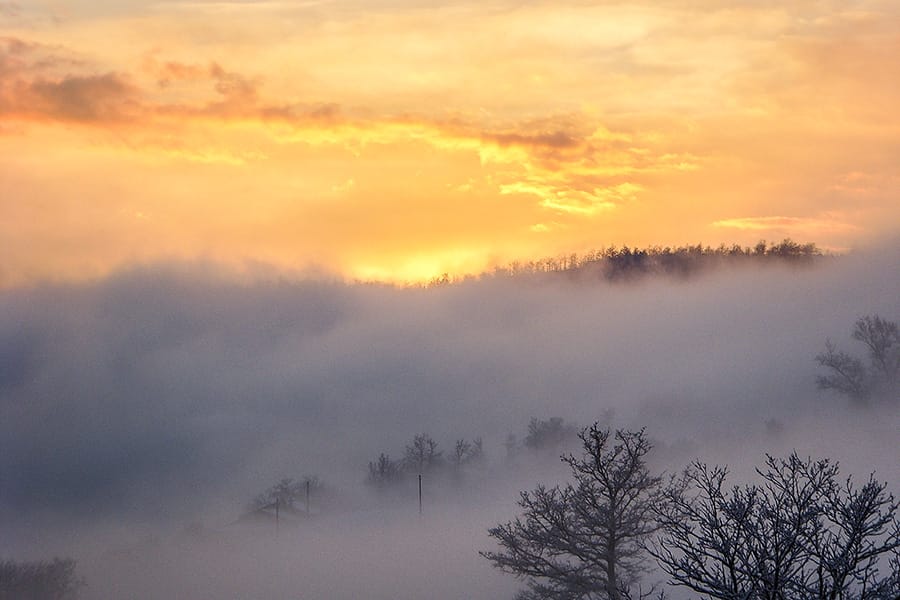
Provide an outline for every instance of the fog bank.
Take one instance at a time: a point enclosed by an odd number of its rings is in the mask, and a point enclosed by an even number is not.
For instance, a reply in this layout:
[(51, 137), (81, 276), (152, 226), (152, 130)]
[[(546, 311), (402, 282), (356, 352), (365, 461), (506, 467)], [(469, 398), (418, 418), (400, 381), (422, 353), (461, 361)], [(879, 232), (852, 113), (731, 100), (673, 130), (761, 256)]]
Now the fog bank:
[[(657, 442), (656, 467), (675, 470), (695, 458), (731, 464), (738, 478), (763, 461), (765, 452), (831, 456), (860, 477), (874, 470), (900, 492), (897, 455), (898, 404), (885, 401), (867, 410), (850, 407), (846, 398), (815, 389), (816, 356), (829, 338), (846, 351), (864, 356), (849, 334), (854, 320), (869, 313), (900, 319), (900, 251), (892, 245), (806, 269), (773, 267), (719, 271), (684, 281), (656, 277), (629, 284), (570, 282), (564, 278), (492, 280), (421, 289), (299, 280), (275, 274), (239, 277), (201, 263), (137, 267), (93, 283), (9, 289), (0, 294), (0, 556), (73, 555), (88, 580), (87, 598), (286, 598), (490, 598), (510, 596), (517, 583), (493, 571), (476, 553), (490, 545), (485, 529), (515, 514), (516, 490), (565, 474), (556, 466), (507, 463), (503, 443), (510, 432), (522, 438), (530, 417), (559, 416), (580, 426), (612, 415), (612, 426), (646, 429)], [(414, 434), (429, 433), (448, 454), (456, 438), (484, 438), (486, 471), (471, 478), (463, 495), (431, 487), (421, 519), (412, 495), (389, 501), (373, 499), (363, 486), (367, 463), (384, 451), (397, 459)], [(316, 474), (342, 499), (339, 509), (273, 534), (270, 527), (233, 526), (252, 497), (279, 479)]]

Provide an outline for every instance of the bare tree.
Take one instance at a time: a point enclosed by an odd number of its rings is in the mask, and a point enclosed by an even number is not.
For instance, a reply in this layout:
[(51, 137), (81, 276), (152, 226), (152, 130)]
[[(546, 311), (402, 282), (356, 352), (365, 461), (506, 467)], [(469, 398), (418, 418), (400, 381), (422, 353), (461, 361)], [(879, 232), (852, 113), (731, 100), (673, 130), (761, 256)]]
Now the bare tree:
[(877, 315), (873, 316), (866, 316), (856, 321), (852, 335), (853, 339), (861, 342), (866, 345), (873, 371), (888, 384), (895, 384), (900, 370), (900, 330), (897, 323), (885, 320)]
[(451, 457), (451, 462), (454, 468), (458, 470), (465, 465), (480, 463), (484, 458), (483, 443), (481, 437), (473, 439), (471, 442), (461, 438), (456, 441), (453, 454)]
[(862, 317), (855, 322), (852, 334), (853, 339), (862, 342), (867, 348), (869, 360), (869, 368), (865, 366), (861, 360), (842, 351), (837, 350), (830, 340), (826, 340), (826, 351), (816, 356), (817, 362), (827, 369), (827, 374), (817, 376), (817, 384), (822, 389), (832, 389), (849, 397), (858, 402), (865, 402), (871, 395), (883, 393), (898, 398), (898, 389), (900, 382), (900, 331), (897, 324), (875, 315)]
[(847, 396), (856, 402), (863, 402), (869, 397), (870, 393), (867, 370), (859, 359), (836, 349), (831, 340), (826, 340), (826, 352), (816, 356), (816, 360), (821, 366), (826, 367), (829, 371), (827, 375), (818, 375), (816, 381), (820, 389), (832, 389)]
[(254, 498), (250, 506), (252, 510), (264, 509), (278, 505), (280, 510), (297, 510), (295, 503), (305, 499), (307, 493), (320, 495), (324, 487), (323, 483), (319, 477), (314, 475), (304, 477), (299, 481), (289, 478), (285, 478)]
[(415, 436), (412, 442), (405, 447), (404, 455), (402, 463), (403, 468), (409, 472), (421, 474), (440, 468), (444, 463), (443, 452), (438, 450), (438, 444), (434, 439), (425, 434), (420, 434)]
[(468, 456), (472, 448), (472, 444), (464, 439), (458, 439), (455, 444), (454, 451), (451, 460), (454, 467), (458, 469), (465, 463)]
[(385, 453), (381, 453), (375, 461), (369, 462), (366, 483), (378, 489), (385, 489), (393, 486), (401, 480), (402, 474), (400, 466)]
[[(765, 470), (758, 470), (762, 484), (726, 488), (727, 469), (696, 463), (686, 471), (681, 480), (667, 489), (667, 502), (661, 503), (660, 520), (663, 532), (650, 550), (673, 585), (686, 587), (706, 598), (725, 600), (897, 600), (900, 589), (897, 552), (900, 547), (900, 527), (896, 515), (898, 506), (883, 484), (871, 478), (859, 488), (849, 479), (842, 483), (838, 479), (838, 466), (826, 460), (802, 460), (794, 453), (786, 459), (767, 458)], [(886, 576), (879, 570), (888, 567)]]
[(529, 587), (519, 598), (601, 599), (622, 600), (632, 597), (636, 582), (645, 571), (646, 563), (643, 543), (655, 530), (653, 511), (661, 494), (661, 479), (649, 473), (644, 459), (651, 448), (643, 430), (635, 432), (618, 430), (613, 434), (595, 424), (577, 434), (583, 445), (583, 456), (566, 455), (562, 459), (571, 469), (575, 483), (549, 488), (541, 486), (530, 492), (522, 492), (518, 503), (524, 513), (513, 521), (490, 529), (488, 533), (500, 543), (501, 551), (480, 553), (496, 567), (524, 579)]

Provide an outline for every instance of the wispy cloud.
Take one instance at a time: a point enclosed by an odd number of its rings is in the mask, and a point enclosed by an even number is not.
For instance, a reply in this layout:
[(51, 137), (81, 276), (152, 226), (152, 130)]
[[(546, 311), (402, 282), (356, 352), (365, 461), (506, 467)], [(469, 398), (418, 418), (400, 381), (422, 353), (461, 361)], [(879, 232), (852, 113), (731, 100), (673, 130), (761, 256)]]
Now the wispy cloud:
[(602, 211), (613, 209), (625, 202), (633, 201), (643, 188), (639, 185), (628, 182), (604, 188), (594, 188), (588, 191), (579, 190), (563, 183), (554, 184), (535, 182), (517, 182), (500, 185), (500, 194), (527, 194), (537, 196), (542, 207), (563, 213), (590, 216)]
[(837, 217), (832, 216), (816, 218), (777, 216), (767, 216), (765, 217), (749, 217), (725, 219), (713, 222), (714, 227), (764, 232), (762, 231), (784, 232), (792, 234), (814, 235), (828, 232), (854, 230), (858, 227)]

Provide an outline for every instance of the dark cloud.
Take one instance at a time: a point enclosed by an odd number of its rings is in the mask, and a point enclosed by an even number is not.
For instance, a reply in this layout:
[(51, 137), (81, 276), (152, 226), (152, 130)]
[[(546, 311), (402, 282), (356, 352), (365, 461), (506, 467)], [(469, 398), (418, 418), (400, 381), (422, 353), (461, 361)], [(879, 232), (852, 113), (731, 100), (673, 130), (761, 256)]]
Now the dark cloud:
[(121, 75), (113, 73), (87, 76), (71, 76), (56, 81), (40, 80), (32, 82), (25, 94), (32, 112), (55, 119), (88, 122), (104, 122), (125, 120), (133, 113), (138, 104), (138, 90)]
[(178, 85), (198, 86), (202, 89), (213, 92), (215, 97), (202, 102), (174, 104), (167, 104), (152, 101), (149, 95), (145, 94), (142, 103), (146, 114), (155, 113), (170, 116), (227, 118), (232, 117), (256, 118), (297, 124), (316, 123), (334, 124), (341, 120), (341, 106), (335, 103), (316, 103), (272, 104), (261, 98), (262, 79), (230, 70), (215, 61), (205, 64), (160, 60), (154, 52), (144, 57), (141, 70), (155, 78), (158, 87), (165, 89)]
[(140, 110), (140, 95), (138, 89), (124, 75), (116, 73), (82, 73), (86, 67), (79, 58), (63, 49), (16, 38), (0, 38), (0, 113), (43, 119), (84, 122), (112, 122), (128, 119)]
[(227, 71), (217, 64), (213, 63), (210, 68), (210, 76), (214, 79), (216, 92), (224, 96), (227, 102), (244, 103), (255, 103), (257, 99), (257, 85), (249, 79), (237, 73)]
[(200, 112), (221, 114), (255, 112), (258, 108), (259, 101), (258, 94), (259, 81), (224, 68), (218, 62), (212, 62), (207, 65), (186, 63), (175, 61), (160, 61), (152, 54), (144, 58), (142, 69), (155, 77), (159, 87), (166, 88), (177, 83), (193, 83), (212, 84), (212, 89), (221, 99), (210, 102)]
[[(13, 76), (26, 80), (45, 78), (61, 79), (72, 71), (82, 69), (86, 67), (85, 61), (75, 53), (63, 47), (10, 36), (0, 36), (0, 73), (11, 80)], [(8, 85), (12, 83), (8, 80), (3, 83)]]
[(533, 134), (509, 133), (498, 133), (485, 135), (484, 139), (502, 146), (513, 145), (531, 147), (542, 147), (554, 149), (569, 149), (577, 147), (583, 144), (583, 141), (572, 135), (561, 131)]
[(150, 63), (145, 67), (149, 68), (158, 79), (158, 85), (161, 87), (168, 87), (172, 82), (183, 81), (192, 81), (204, 78), (208, 75), (208, 69), (198, 65), (188, 64), (172, 61), (167, 61), (161, 64), (157, 64), (154, 62), (144, 61)]

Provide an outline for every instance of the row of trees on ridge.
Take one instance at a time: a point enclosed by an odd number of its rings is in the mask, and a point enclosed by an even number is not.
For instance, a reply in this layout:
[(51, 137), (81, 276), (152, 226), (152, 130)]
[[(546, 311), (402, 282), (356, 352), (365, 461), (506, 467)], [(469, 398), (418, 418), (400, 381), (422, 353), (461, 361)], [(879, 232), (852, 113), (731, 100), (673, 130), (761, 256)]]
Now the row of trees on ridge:
[(414, 436), (413, 440), (405, 446), (401, 460), (394, 460), (387, 453), (382, 453), (373, 461), (369, 462), (366, 483), (375, 489), (382, 490), (398, 485), (409, 476), (429, 474), (434, 475), (449, 473), (459, 475), (464, 468), (483, 464), (485, 458), (482, 439), (478, 436), (470, 441), (463, 438), (456, 440), (452, 453), (447, 457), (434, 439), (425, 433)]
[[(515, 261), (480, 277), (526, 276), (544, 274), (567, 274), (614, 281), (631, 279), (652, 274), (658, 274), (682, 277), (693, 275), (718, 265), (787, 263), (792, 264), (809, 264), (824, 256), (814, 243), (798, 243), (788, 238), (776, 243), (768, 243), (764, 239), (753, 246), (727, 245), (723, 244), (717, 247), (702, 244), (671, 247), (654, 246), (645, 248), (623, 246), (619, 248), (614, 246), (581, 254), (574, 253), (525, 262)], [(431, 286), (445, 285), (453, 282), (448, 273), (430, 281)]]

